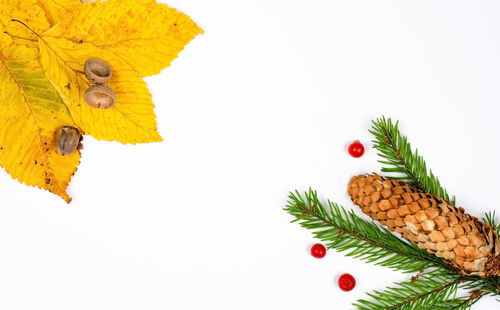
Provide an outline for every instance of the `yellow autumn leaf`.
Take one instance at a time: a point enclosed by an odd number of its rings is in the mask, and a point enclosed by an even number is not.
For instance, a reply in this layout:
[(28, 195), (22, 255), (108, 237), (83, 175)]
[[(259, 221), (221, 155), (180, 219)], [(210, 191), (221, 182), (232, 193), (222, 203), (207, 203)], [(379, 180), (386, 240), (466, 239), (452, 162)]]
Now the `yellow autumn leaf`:
[[(50, 37), (43, 37), (40, 41), (41, 62), (46, 75), (67, 105), (72, 116), (83, 131), (99, 140), (114, 140), (124, 143), (139, 143), (161, 141), (161, 138), (156, 129), (156, 123), (151, 96), (142, 78), (131, 68), (107, 50), (99, 49), (88, 43), (79, 44), (65, 39), (58, 39)], [(82, 94), (92, 85), (81, 71), (84, 66), (85, 61), (92, 57), (96, 57), (106, 60), (113, 69), (112, 79), (108, 84), (115, 92), (117, 99), (116, 105), (110, 109), (95, 109), (86, 104)]]
[(69, 182), (79, 163), (80, 157), (80, 151), (73, 152), (70, 156), (62, 156), (57, 153), (55, 134), (56, 130), (67, 125), (75, 125), (59, 96), (45, 77), (38, 59), (39, 50), (24, 46), (16, 46), (10, 48), (2, 49), (0, 55), (0, 101), (1, 105), (0, 122), (0, 163), (12, 177), (24, 183), (46, 189), (60, 196), (69, 202), (71, 199), (66, 192)]
[(50, 32), (50, 36), (57, 37), (63, 37), (75, 42), (89, 43), (99, 48), (111, 52), (118, 58), (125, 62), (142, 76), (147, 76), (159, 73), (164, 68), (169, 66), (171, 62), (190, 40), (203, 32), (188, 16), (163, 4), (159, 4), (154, 0), (109, 0), (104, 2), (99, 1), (86, 3), (74, 18), (62, 22)]
[[(145, 82), (141, 78), (159, 72), (170, 63), (191, 39), (203, 32), (189, 17), (154, 0), (109, 0), (105, 2), (82, 3), (78, 0), (4, 0), (0, 5), (0, 150), (0, 165), (16, 179), (24, 183), (46, 189), (70, 201), (66, 188), (79, 163), (80, 154), (78, 150), (67, 156), (58, 154), (56, 131), (63, 126), (72, 126), (100, 140), (117, 141), (124, 143), (140, 143), (162, 141), (157, 131), (153, 104)], [(92, 85), (86, 78), (83, 71), (86, 60), (93, 57), (101, 58), (110, 64), (113, 71), (112, 78), (107, 84), (116, 93), (116, 105), (109, 109), (95, 109), (86, 103), (83, 96), (86, 90)]]

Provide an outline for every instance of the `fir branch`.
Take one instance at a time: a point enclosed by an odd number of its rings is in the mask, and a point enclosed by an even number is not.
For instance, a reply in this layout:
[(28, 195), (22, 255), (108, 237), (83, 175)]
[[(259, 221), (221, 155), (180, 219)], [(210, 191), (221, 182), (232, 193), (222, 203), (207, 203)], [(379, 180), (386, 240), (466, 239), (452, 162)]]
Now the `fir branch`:
[(372, 298), (370, 301), (361, 299), (354, 304), (359, 310), (381, 310), (412, 309), (440, 309), (447, 310), (459, 305), (465, 299), (455, 298), (459, 285), (462, 280), (460, 276), (451, 274), (441, 269), (436, 269), (420, 276), (419, 280), (395, 283), (395, 285), (387, 288), (382, 291), (375, 291), (366, 294)]
[[(424, 191), (440, 197), (455, 205), (455, 197), (450, 198), (447, 192), (441, 185), (438, 179), (427, 166), (422, 156), (418, 155), (418, 150), (413, 151), (409, 142), (406, 136), (402, 136), (398, 126), (399, 122), (393, 123), (391, 118), (382, 117), (372, 122), (372, 128), (370, 131), (374, 136), (374, 148), (378, 150), (378, 154), (382, 159), (378, 161), (386, 166), (382, 168), (382, 172), (399, 174), (400, 175), (392, 178), (399, 179)], [(473, 289), (474, 285), (478, 285), (483, 289), (495, 295), (500, 295), (500, 276), (491, 276), (485, 280), (480, 278), (472, 280), (473, 286), (468, 289)], [(500, 224), (495, 223), (495, 211), (484, 214), (483, 220), (492, 226), (495, 231), (500, 235)]]
[(367, 294), (373, 300), (359, 300), (354, 305), (361, 310), (380, 310), (413, 309), (418, 310), (422, 309), (443, 310), (465, 310), (469, 309), (481, 298), (489, 294), (487, 291), (479, 289), (474, 290), (467, 296), (456, 297), (459, 288), (465, 288), (464, 283), (470, 282), (469, 278), (456, 275), (444, 274), (438, 270), (423, 275), (420, 279), (415, 282), (414, 281), (395, 283), (394, 287), (389, 287), (382, 291), (376, 291)]
[[(494, 276), (485, 279), (475, 276), (460, 276), (456, 269), (445, 263), (440, 259), (399, 238), (383, 227), (359, 217), (352, 210), (348, 211), (337, 204), (329, 201), (326, 206), (319, 200), (316, 192), (310, 189), (303, 196), (297, 191), (290, 193), (285, 210), (296, 218), (291, 222), (299, 222), (301, 226), (313, 230), (314, 236), (322, 241), (330, 248), (365, 261), (408, 273), (419, 272), (411, 281), (398, 283), (382, 291), (375, 291), (368, 294), (373, 300), (358, 300), (356, 306), (360, 309), (368, 310), (391, 309), (436, 309), (446, 310), (450, 309), (463, 310), (469, 309), (478, 299), (489, 294), (500, 295), (498, 277)], [(464, 289), (470, 291), (481, 291), (476, 297), (454, 297), (459, 285)]]
[(347, 211), (342, 207), (328, 200), (327, 208), (318, 198), (316, 192), (310, 189), (302, 198), (299, 192), (290, 193), (288, 203), (285, 210), (296, 218), (292, 222), (300, 222), (301, 226), (313, 230), (315, 237), (326, 243), (328, 247), (347, 254), (344, 255), (361, 259), (371, 263), (410, 273), (430, 268), (440, 268), (454, 271), (453, 267), (445, 263), (440, 259), (397, 237), (386, 229), (372, 222), (360, 218), (352, 211)]
[(418, 154), (418, 150), (413, 151), (409, 142), (406, 136), (402, 136), (398, 127), (399, 123), (398, 121), (394, 124), (390, 118), (382, 117), (372, 122), (372, 127), (369, 132), (374, 135), (374, 148), (378, 150), (378, 154), (382, 159), (378, 161), (383, 164), (382, 172), (389, 173), (395, 173), (398, 174), (390, 177), (404, 181), (408, 184), (416, 187), (425, 192), (431, 193), (444, 199), (455, 205), (455, 197), (450, 198), (447, 192), (441, 185), (438, 178), (427, 167), (423, 157)]

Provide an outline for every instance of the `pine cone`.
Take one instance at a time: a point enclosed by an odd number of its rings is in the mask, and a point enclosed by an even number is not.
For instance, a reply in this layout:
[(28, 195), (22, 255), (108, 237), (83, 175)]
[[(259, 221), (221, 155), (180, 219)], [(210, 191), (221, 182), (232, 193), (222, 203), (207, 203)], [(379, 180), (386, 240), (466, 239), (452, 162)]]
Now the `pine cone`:
[(363, 212), (381, 224), (387, 226), (390, 231), (398, 232), (406, 239), (416, 244), (419, 248), (424, 249), (442, 259), (456, 268), (464, 275), (477, 275), (483, 277), (494, 275), (500, 275), (500, 243), (497, 234), (491, 226), (464, 212), (463, 208), (453, 206), (443, 199), (408, 185), (403, 182), (385, 178), (376, 174), (371, 175), (360, 175), (352, 178), (348, 186), (348, 192), (354, 204), (360, 206)]

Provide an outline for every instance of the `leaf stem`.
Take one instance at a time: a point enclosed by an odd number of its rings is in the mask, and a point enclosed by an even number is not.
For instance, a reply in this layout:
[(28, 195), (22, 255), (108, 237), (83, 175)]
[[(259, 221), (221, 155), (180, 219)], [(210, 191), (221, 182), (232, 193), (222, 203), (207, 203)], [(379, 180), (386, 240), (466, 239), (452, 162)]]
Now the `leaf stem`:
[(19, 23), (25, 27), (29, 30), (39, 38), (42, 39), (40, 35), (31, 28), (26, 24), (24, 22), (17, 19), (11, 19), (11, 22), (15, 22)]
[(5, 31), (3, 33), (8, 35), (13, 38), (18, 39), (30, 41), (35, 42), (37, 42), (37, 40), (32, 39), (18, 36), (10, 34), (9, 32)]

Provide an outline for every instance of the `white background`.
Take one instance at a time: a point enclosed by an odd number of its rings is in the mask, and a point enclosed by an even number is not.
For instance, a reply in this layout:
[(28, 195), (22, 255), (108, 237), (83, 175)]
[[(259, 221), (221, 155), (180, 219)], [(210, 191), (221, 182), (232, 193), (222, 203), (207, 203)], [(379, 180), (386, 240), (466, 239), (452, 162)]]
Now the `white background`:
[[(169, 4), (189, 14), (207, 32), (190, 43), (173, 65), (147, 81), (157, 107), (156, 112), (163, 143), (133, 146), (85, 139), (82, 162), (69, 190), (75, 201), (68, 205), (52, 194), (14, 182), (3, 170), (0, 175), (0, 310), (37, 309), (353, 309), (350, 304), (370, 289), (381, 289), (394, 281), (408, 280), (408, 275), (356, 261), (331, 250), (323, 261), (312, 258), (306, 250), (314, 241), (309, 231), (289, 222), (292, 218), (282, 210), (289, 190), (315, 188), (323, 199), (330, 198), (350, 208), (345, 186), (352, 175), (380, 170), (374, 150), (370, 146), (362, 159), (349, 158), (345, 148), (350, 141), (360, 138), (368, 147), (370, 120), (385, 114), (401, 121), (401, 129), (424, 156), (444, 185), (469, 212), (479, 217), (484, 211), (498, 209), (500, 132), (500, 2), (494, 1), (302, 1), (170, 0)], [(341, 292), (335, 284), (336, 277), (345, 271), (353, 274), (359, 283), (353, 292)], [(497, 309), (500, 305), (491, 298), (478, 303), (476, 309)]]

